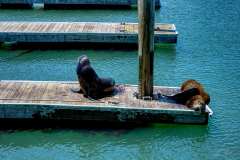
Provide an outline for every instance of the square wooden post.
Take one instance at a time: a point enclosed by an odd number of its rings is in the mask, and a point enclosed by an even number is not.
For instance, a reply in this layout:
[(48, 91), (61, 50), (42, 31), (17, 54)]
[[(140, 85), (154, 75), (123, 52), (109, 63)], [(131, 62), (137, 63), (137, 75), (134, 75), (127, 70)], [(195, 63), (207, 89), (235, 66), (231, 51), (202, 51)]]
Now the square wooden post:
[(138, 15), (139, 19), (138, 32), (138, 44), (139, 64), (139, 89), (138, 87), (139, 93), (139, 98), (152, 97), (153, 95), (153, 73), (154, 53), (154, 34), (155, 14), (155, 5), (154, 0), (138, 0)]

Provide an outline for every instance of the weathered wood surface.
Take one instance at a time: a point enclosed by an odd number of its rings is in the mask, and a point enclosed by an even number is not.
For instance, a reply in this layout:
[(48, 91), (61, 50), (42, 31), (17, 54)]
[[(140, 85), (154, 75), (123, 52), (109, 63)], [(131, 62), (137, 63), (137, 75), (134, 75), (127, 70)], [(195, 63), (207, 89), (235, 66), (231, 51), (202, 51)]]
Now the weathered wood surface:
[[(157, 100), (147, 101), (136, 99), (132, 94), (137, 91), (137, 86), (123, 85), (118, 85), (118, 91), (114, 96), (105, 98), (98, 100), (90, 100), (86, 98), (81, 94), (71, 92), (71, 88), (78, 88), (78, 83), (74, 82), (47, 82), (25, 81), (0, 81), (0, 119), (35, 119), (33, 118), (60, 120), (68, 119), (73, 120), (78, 120), (118, 122), (159, 122), (182, 123), (205, 124), (208, 122), (208, 113), (206, 112), (202, 113), (189, 109), (185, 106), (177, 104), (162, 102)], [(169, 95), (179, 92), (177, 88), (163, 87), (155, 87), (154, 93), (160, 92)]]
[[(24, 42), (28, 43), (35, 42), (39, 43), (44, 42), (83, 42), (104, 43), (138, 43), (138, 23), (115, 23), (81, 22), (0, 22), (0, 42)], [(176, 43), (178, 34), (174, 24), (156, 24), (155, 29), (155, 43)]]
[(155, 15), (155, 9), (154, 5), (153, 0), (139, 0), (138, 3), (138, 12), (139, 24), (138, 29), (139, 27), (139, 32), (138, 37), (139, 37), (138, 41), (139, 69), (139, 98), (147, 97), (152, 97), (153, 93), (153, 73), (154, 53), (154, 35)]

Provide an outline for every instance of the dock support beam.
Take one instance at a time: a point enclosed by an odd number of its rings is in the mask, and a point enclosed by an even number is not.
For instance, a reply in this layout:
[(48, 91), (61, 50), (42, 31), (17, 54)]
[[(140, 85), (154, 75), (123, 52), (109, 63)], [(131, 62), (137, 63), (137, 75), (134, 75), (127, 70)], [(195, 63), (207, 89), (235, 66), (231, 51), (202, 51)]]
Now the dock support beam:
[(138, 46), (139, 60), (139, 89), (138, 87), (139, 93), (139, 98), (143, 98), (144, 100), (146, 97), (150, 97), (149, 98), (153, 96), (153, 73), (154, 53), (154, 30), (155, 10), (155, 3), (153, 3), (153, 0), (138, 0), (138, 10), (139, 22), (138, 31), (139, 29), (138, 38), (139, 43), (138, 41), (139, 47)]

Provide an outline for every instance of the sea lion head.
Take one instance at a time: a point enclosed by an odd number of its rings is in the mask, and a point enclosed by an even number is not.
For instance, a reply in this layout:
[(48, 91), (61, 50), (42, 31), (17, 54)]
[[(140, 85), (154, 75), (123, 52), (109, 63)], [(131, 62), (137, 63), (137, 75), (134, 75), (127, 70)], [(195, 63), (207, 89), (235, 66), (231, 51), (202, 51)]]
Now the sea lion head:
[(203, 86), (202, 85), (202, 84), (195, 80), (191, 79), (186, 81), (182, 84), (181, 89), (181, 91), (190, 90), (188, 89), (195, 88), (199, 90), (199, 93), (202, 97), (205, 103), (205, 104), (209, 104), (210, 102), (210, 97), (208, 93), (206, 92), (205, 91)]
[(201, 110), (200, 111), (204, 108), (205, 108), (206, 104), (202, 96), (201, 95), (198, 95), (194, 96), (187, 101), (185, 105), (190, 108), (195, 110), (197, 111)]
[(78, 76), (80, 79), (82, 72), (82, 70), (85, 66), (90, 65), (90, 62), (87, 56), (85, 55), (83, 55), (78, 58), (78, 62), (76, 70)]
[(85, 55), (83, 55), (78, 58), (78, 63), (81, 64), (82, 67), (86, 65), (90, 65), (90, 63), (89, 58)]

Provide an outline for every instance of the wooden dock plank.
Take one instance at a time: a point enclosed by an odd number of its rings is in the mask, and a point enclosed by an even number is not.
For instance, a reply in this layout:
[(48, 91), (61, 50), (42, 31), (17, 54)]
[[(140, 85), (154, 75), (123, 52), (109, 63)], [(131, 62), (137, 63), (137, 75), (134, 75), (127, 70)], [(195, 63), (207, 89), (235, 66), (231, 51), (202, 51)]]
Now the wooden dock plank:
[(31, 89), (32, 85), (27, 83), (26, 84), (25, 88), (22, 92), (20, 96), (19, 94), (18, 100), (19, 99), (24, 101), (26, 98), (27, 100), (27, 98), (31, 92)]
[(28, 28), (30, 28), (30, 24), (29, 26), (28, 24), (23, 22), (23, 23), (25, 27), (25, 28), (20, 31), (24, 32), (28, 32), (29, 30), (33, 30)]
[[(68, 24), (66, 27), (65, 32), (69, 32), (71, 28), (71, 25)], [(51, 25), (52, 25), (52, 24), (51, 23)]]
[(10, 99), (14, 97), (11, 96), (13, 96), (15, 92), (17, 92), (20, 87), (21, 87), (22, 83), (16, 84), (14, 82), (10, 82), (10, 83), (6, 89), (4, 90), (2, 96), (1, 94), (2, 97), (7, 99), (10, 98)]
[(64, 30), (65, 23), (61, 23), (59, 28), (58, 28), (60, 33), (61, 31), (63, 34)]
[(77, 32), (80, 27), (81, 27), (81, 32), (83, 32), (83, 27), (85, 26), (81, 25), (77, 25), (77, 23), (72, 23), (71, 26), (70, 32)]
[(55, 31), (56, 33), (59, 32), (61, 25), (62, 24), (55, 23), (54, 33)]
[(3, 21), (2, 26), (2, 28), (5, 32), (7, 30), (10, 25), (8, 22), (4, 23)]
[[(6, 90), (9, 84), (10, 86), (10, 83), (0, 83), (0, 91), (1, 89), (0, 96), (3, 97), (5, 96), (3, 95), (7, 93)], [(1, 100), (0, 98), (0, 103), (3, 103), (4, 100)]]
[[(7, 98), (18, 99), (16, 98), (21, 97), (21, 95), (24, 91), (24, 89), (27, 84), (25, 83), (21, 83), (20, 85), (16, 86), (18, 85), (14, 86), (15, 87), (17, 88), (16, 89), (11, 96), (9, 95), (8, 94)], [(17, 89), (18, 86), (20, 87), (18, 88)]]
[[(42, 28), (41, 23), (31, 23), (29, 26), (29, 30), (26, 32), (40, 32), (41, 30), (41, 26)], [(27, 24), (29, 23), (24, 22)], [(20, 30), (20, 32), (21, 32), (21, 31)]]
[(6, 30), (3, 31), (7, 32), (9, 31), (13, 28), (13, 24), (9, 23), (8, 24)]
[(26, 31), (27, 25), (24, 23), (23, 23), (20, 28), (20, 30), (25, 31)]

